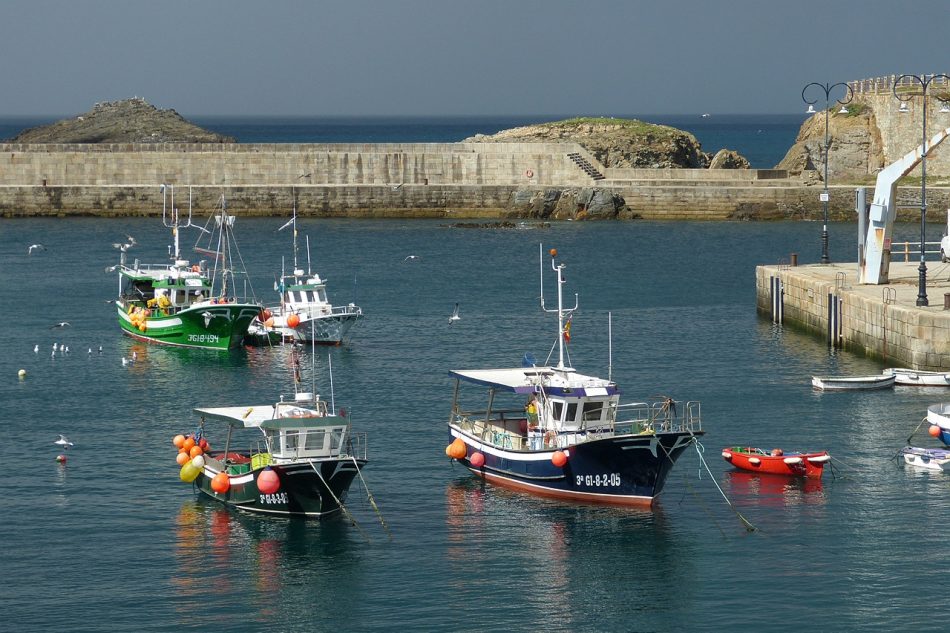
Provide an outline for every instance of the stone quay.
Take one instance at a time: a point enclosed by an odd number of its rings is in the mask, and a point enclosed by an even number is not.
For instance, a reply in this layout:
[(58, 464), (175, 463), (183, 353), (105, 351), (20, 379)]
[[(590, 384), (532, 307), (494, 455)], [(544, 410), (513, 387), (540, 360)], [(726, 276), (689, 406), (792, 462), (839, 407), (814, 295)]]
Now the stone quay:
[(795, 266), (785, 264), (757, 266), (756, 271), (757, 310), (777, 322), (801, 328), (825, 338), (829, 345), (864, 354), (894, 366), (922, 370), (945, 371), (950, 369), (950, 265), (929, 261), (926, 290), (929, 306), (917, 307), (919, 262), (890, 262), (889, 283), (885, 285), (858, 285), (859, 271), (857, 263)]

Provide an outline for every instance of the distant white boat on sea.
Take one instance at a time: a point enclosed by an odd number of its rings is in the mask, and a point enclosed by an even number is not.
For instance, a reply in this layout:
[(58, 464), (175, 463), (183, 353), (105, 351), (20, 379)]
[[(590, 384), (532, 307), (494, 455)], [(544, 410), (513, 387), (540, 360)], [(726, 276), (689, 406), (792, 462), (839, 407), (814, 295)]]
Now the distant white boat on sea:
[(700, 116), (702, 116), (702, 118), (707, 118), (711, 116), (709, 113), (704, 113)]

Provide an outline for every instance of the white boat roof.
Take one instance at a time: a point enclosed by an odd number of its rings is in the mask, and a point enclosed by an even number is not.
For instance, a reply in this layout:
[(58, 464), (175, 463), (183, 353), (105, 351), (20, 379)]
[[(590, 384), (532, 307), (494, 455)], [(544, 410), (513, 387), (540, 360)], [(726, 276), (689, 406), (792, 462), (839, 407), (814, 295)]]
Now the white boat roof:
[(540, 367), (518, 367), (520, 368), (464, 370), (450, 370), (449, 374), (455, 378), (468, 382), (525, 394), (534, 392), (541, 385), (548, 392), (560, 392), (576, 396), (610, 395), (618, 391), (615, 383), (597, 377), (580, 374), (570, 368)]
[(271, 404), (263, 405), (199, 408), (193, 409), (196, 414), (212, 419), (220, 420), (237, 427), (274, 429), (286, 427), (297, 428), (333, 425), (346, 425), (345, 420), (333, 415), (319, 415), (315, 409), (290, 402), (281, 402), (281, 417), (275, 418), (275, 405)]

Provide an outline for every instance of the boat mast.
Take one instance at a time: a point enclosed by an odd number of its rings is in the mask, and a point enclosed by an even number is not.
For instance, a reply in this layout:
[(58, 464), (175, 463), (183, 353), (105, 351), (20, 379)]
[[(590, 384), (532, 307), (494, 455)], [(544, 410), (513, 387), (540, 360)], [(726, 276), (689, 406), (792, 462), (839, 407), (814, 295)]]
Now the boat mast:
[(539, 245), (539, 255), (541, 259), (541, 265), (542, 277), (540, 301), (541, 309), (545, 312), (553, 313), (556, 312), (558, 316), (558, 328), (557, 332), (558, 342), (558, 350), (559, 354), (557, 368), (564, 369), (564, 344), (565, 340), (564, 333), (564, 323), (565, 315), (569, 319), (572, 314), (578, 307), (578, 296), (575, 292), (575, 306), (566, 310), (563, 306), (563, 286), (565, 282), (563, 275), (563, 270), (566, 264), (556, 264), (557, 250), (552, 248), (549, 252), (551, 259), (551, 268), (556, 272), (558, 306), (556, 310), (550, 310), (545, 308), (543, 292), (543, 245)]

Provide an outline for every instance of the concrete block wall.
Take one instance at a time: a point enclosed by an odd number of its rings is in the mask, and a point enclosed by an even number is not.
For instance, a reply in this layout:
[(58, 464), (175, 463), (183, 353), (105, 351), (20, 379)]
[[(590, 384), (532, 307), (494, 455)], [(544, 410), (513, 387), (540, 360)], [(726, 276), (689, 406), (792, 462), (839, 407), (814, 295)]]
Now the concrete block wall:
[[(892, 364), (923, 370), (950, 370), (950, 313), (929, 311), (884, 302), (884, 290), (876, 288), (870, 293), (856, 292), (846, 284), (836, 292), (842, 301), (841, 329), (844, 348), (883, 359)], [(822, 281), (797, 273), (795, 268), (774, 266), (757, 266), (756, 271), (757, 310), (768, 315), (770, 311), (770, 277), (778, 275), (784, 286), (784, 321), (806, 329), (826, 340), (828, 323), (828, 295), (836, 291), (834, 283)]]

